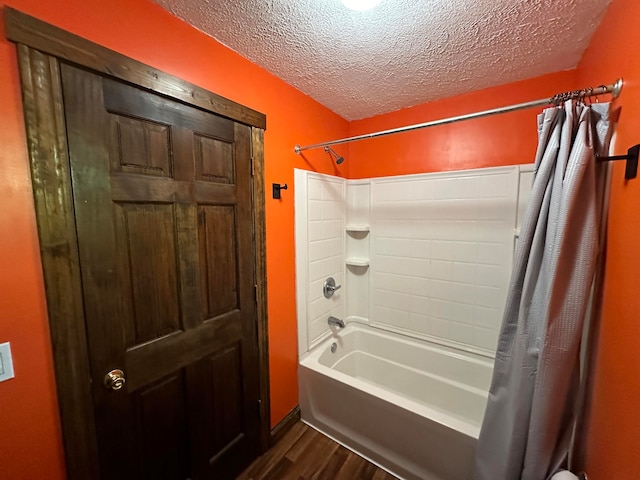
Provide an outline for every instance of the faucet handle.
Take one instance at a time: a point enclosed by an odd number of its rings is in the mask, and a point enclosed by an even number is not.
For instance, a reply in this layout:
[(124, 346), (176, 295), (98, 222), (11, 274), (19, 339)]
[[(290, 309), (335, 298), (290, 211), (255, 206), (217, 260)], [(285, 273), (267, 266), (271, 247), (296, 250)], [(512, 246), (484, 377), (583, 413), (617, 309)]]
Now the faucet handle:
[(341, 285), (336, 285), (335, 281), (333, 277), (328, 277), (325, 281), (323, 285), (323, 293), (325, 298), (331, 298), (335, 292), (336, 291), (341, 288)]

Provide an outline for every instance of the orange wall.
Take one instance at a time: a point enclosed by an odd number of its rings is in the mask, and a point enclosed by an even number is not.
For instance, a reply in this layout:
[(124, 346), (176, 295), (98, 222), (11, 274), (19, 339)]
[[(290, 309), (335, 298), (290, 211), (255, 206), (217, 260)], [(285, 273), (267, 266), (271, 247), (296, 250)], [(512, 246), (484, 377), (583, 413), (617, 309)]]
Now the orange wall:
[[(640, 269), (640, 251), (636, 245), (640, 236), (640, 179), (624, 182), (624, 165), (621, 161), (614, 166), (609, 213), (608, 238), (603, 309), (599, 333), (587, 449), (587, 471), (591, 480), (628, 479), (639, 478), (640, 454), (640, 416), (637, 411), (640, 404), (640, 349), (638, 345), (640, 337), (640, 296), (638, 292), (638, 273)], [(625, 154), (628, 148), (640, 142), (640, 63), (637, 52), (640, 41), (640, 3), (636, 0), (613, 0), (605, 17), (578, 67), (578, 78), (581, 85), (595, 85), (603, 81), (610, 81), (621, 76), (625, 81), (622, 93), (617, 103), (622, 109), (615, 147), (615, 154)]]
[[(467, 121), (351, 143), (348, 148), (347, 160), (349, 178), (360, 178), (455, 170), (528, 163), (532, 163), (537, 143), (536, 116), (540, 109), (529, 109), (522, 111)], [(456, 116), (549, 97), (559, 92), (577, 88), (574, 71), (564, 71), (499, 87), (490, 88), (350, 123), (350, 135), (357, 135)], [(335, 150), (342, 152), (338, 145)]]
[[(633, 20), (640, 18), (640, 5), (634, 0), (615, 0), (578, 69), (450, 98), (349, 124), (314, 101), (199, 32), (178, 21), (149, 0), (113, 0), (106, 2), (79, 0), (0, 0), (0, 6), (11, 6), (267, 114), (268, 127), (265, 137), (266, 181), (293, 184), (293, 167), (355, 178), (530, 163), (536, 146), (535, 109), (335, 147), (348, 161), (336, 168), (321, 150), (306, 151), (302, 157), (293, 154), (292, 145), (311, 143), (452, 116), (550, 96), (560, 91), (607, 82), (622, 74), (626, 81), (620, 104), (624, 105), (617, 145), (618, 154), (640, 139), (632, 135), (640, 129), (640, 109), (640, 65), (633, 56), (640, 37)], [(0, 384), (0, 404), (5, 414), (0, 421), (0, 477), (63, 479), (64, 469), (49, 337), (23, 123), (14, 45), (0, 39), (0, 196), (4, 200), (0, 221), (0, 342), (11, 341), (17, 378)], [(640, 459), (636, 443), (640, 427), (640, 418), (633, 409), (640, 397), (640, 380), (632, 374), (640, 365), (635, 340), (640, 334), (636, 312), (640, 311), (640, 301), (632, 288), (634, 267), (640, 268), (640, 255), (628, 244), (640, 237), (640, 227), (632, 210), (640, 201), (640, 183), (623, 184), (621, 167), (617, 165), (613, 182), (604, 313), (601, 329), (587, 467), (591, 480), (635, 478)], [(267, 250), (272, 417), (273, 425), (297, 404), (293, 194), (290, 188), (279, 202), (267, 197)]]
[[(346, 136), (347, 122), (290, 86), (177, 19), (149, 0), (111, 0), (107, 2), (80, 0), (0, 0), (0, 6), (8, 5), (138, 60), (180, 77), (266, 114), (265, 155), (267, 187), (273, 182), (286, 183), (290, 186), (280, 201), (273, 200), (267, 191), (267, 247), (268, 297), (272, 411), (271, 422), (275, 424), (297, 405), (297, 358), (294, 251), (293, 167), (335, 174), (340, 173), (323, 152), (308, 152), (304, 158), (293, 153), (293, 146)], [(5, 40), (4, 28), (0, 26), (0, 195), (2, 202), (0, 226), (0, 342), (11, 341), (17, 378), (0, 384), (0, 478), (57, 480), (65, 477), (50, 344), (20, 96), (15, 47)]]

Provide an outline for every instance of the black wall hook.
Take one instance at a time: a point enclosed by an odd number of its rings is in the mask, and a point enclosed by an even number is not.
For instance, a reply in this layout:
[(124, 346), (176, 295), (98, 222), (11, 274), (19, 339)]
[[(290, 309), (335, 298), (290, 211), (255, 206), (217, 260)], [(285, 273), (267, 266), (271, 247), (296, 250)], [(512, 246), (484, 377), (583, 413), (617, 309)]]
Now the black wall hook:
[(283, 184), (273, 183), (272, 186), (272, 195), (273, 199), (281, 199), (281, 190), (287, 190), (288, 188), (287, 184)]
[(640, 153), (640, 143), (628, 149), (627, 155), (623, 155), (604, 157), (597, 157), (598, 161), (605, 161), (626, 160), (625, 177), (627, 180), (636, 178), (637, 174), (638, 166), (638, 160)]

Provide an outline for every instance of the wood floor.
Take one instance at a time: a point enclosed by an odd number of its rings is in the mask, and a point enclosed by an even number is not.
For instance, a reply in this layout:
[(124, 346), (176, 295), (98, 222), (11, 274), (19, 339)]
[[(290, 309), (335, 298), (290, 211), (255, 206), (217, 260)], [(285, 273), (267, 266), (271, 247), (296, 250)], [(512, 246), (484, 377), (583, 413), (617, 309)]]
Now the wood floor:
[(291, 429), (279, 442), (257, 459), (239, 476), (236, 480), (396, 480), (396, 478), (301, 422), (297, 422)]

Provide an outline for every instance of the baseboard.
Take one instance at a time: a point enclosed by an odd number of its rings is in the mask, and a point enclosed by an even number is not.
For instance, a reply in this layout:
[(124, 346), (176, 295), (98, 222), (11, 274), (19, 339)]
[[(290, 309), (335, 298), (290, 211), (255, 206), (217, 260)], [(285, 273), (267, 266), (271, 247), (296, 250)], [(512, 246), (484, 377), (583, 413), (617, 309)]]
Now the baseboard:
[(293, 410), (276, 425), (271, 431), (271, 438), (270, 445), (272, 446), (278, 442), (300, 419), (300, 407), (296, 406)]

